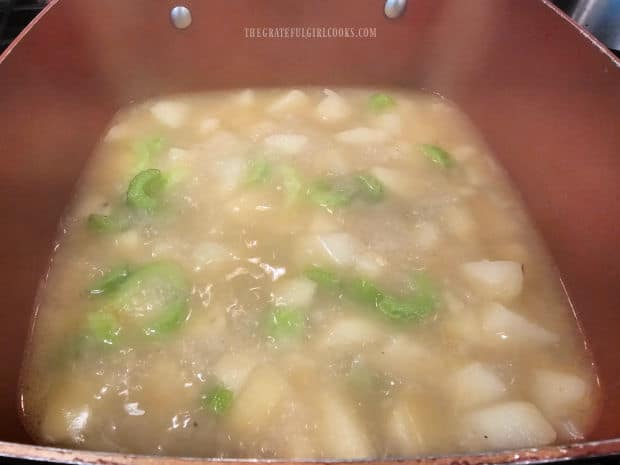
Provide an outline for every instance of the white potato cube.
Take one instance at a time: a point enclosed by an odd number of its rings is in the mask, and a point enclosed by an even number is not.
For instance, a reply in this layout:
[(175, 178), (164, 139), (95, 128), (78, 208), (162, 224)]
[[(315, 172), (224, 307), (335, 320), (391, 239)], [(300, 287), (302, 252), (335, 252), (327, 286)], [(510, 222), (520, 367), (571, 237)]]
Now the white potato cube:
[(140, 233), (134, 229), (131, 229), (118, 234), (114, 241), (115, 245), (124, 250), (128, 252), (133, 251), (143, 245), (142, 239)]
[(383, 113), (378, 116), (376, 122), (377, 127), (383, 130), (389, 134), (395, 136), (400, 134), (402, 125), (401, 118), (398, 114), (394, 113)]
[(389, 190), (401, 195), (406, 196), (410, 195), (413, 190), (413, 182), (411, 178), (405, 174), (396, 170), (383, 167), (375, 167), (371, 169), (372, 174), (378, 178), (385, 186)]
[(385, 337), (385, 333), (372, 322), (362, 318), (354, 317), (344, 317), (338, 319), (329, 326), (325, 334), (319, 339), (319, 346), (329, 349), (339, 348), (342, 349), (352, 347), (358, 350), (363, 346), (376, 343)]
[(79, 444), (84, 442), (86, 430), (92, 420), (90, 405), (94, 400), (94, 396), (97, 392), (97, 387), (88, 381), (76, 379), (63, 388), (53, 391), (46, 401), (40, 428), (42, 438), (49, 442), (71, 444)]
[(550, 424), (533, 404), (526, 402), (506, 402), (480, 409), (466, 415), (460, 425), (460, 440), (463, 447), (469, 450), (476, 451), (499, 450), (538, 447), (550, 444), (556, 439), (556, 433)]
[(283, 114), (303, 108), (309, 101), (309, 97), (302, 91), (295, 89), (278, 98), (268, 107), (267, 111), (272, 114)]
[(401, 397), (396, 403), (388, 415), (386, 429), (390, 455), (411, 456), (422, 453), (427, 453), (434, 439), (425, 427), (429, 419), (429, 413), (435, 413), (428, 411), (427, 405), (422, 404), (418, 401)]
[(461, 269), (468, 282), (477, 289), (489, 296), (493, 298), (509, 300), (517, 296), (521, 293), (523, 285), (523, 272), (521, 264), (513, 261), (497, 260), (498, 261), (482, 260), (483, 261), (470, 262), (463, 264)]
[(276, 305), (288, 305), (296, 307), (306, 307), (310, 305), (314, 296), (316, 289), (316, 283), (304, 277), (281, 280), (275, 291), (275, 299)]
[(484, 308), (482, 315), (482, 329), (483, 333), (489, 340), (489, 342), (495, 341), (509, 344), (546, 345), (555, 343), (558, 339), (558, 335), (530, 321), (524, 317), (508, 309), (500, 303), (491, 303)]
[(231, 425), (241, 433), (254, 433), (268, 427), (275, 415), (278, 405), (283, 399), (290, 388), (286, 379), (277, 369), (270, 365), (261, 365), (254, 369), (249, 375), (245, 384), (233, 403), (233, 407), (229, 413), (228, 419)]
[(289, 155), (299, 154), (305, 147), (308, 140), (307, 136), (299, 134), (273, 134), (266, 137), (264, 140), (266, 147), (282, 154)]
[(370, 440), (361, 420), (347, 398), (334, 390), (325, 387), (317, 394), (318, 410), (322, 418), (319, 422), (318, 430), (326, 457), (343, 459), (360, 458), (367, 458), (375, 455)]
[(190, 152), (188, 150), (179, 148), (177, 147), (171, 147), (168, 152), (167, 157), (169, 161), (174, 162), (185, 160), (187, 159)]
[(384, 271), (387, 261), (381, 256), (375, 253), (369, 252), (359, 254), (355, 261), (355, 268), (361, 275), (374, 278), (380, 275)]
[(320, 234), (318, 238), (321, 247), (324, 253), (331, 261), (340, 266), (348, 266), (353, 264), (361, 248), (359, 241), (349, 234), (341, 232), (335, 233)]
[(214, 366), (212, 372), (219, 381), (228, 388), (237, 393), (246, 381), (258, 362), (255, 356), (249, 354), (244, 352), (240, 353), (228, 352), (221, 356)]
[(336, 140), (345, 144), (366, 146), (367, 145), (380, 144), (386, 141), (388, 137), (386, 131), (364, 127), (360, 127), (340, 132), (335, 136)]
[(244, 176), (247, 164), (246, 164), (245, 160), (239, 157), (226, 157), (216, 161), (214, 165), (214, 174), (216, 175), (218, 184), (222, 191), (231, 191), (238, 187), (241, 182), (243, 176)]
[(351, 113), (351, 109), (346, 100), (335, 92), (325, 88), (324, 92), (325, 96), (317, 106), (315, 112), (316, 117), (320, 120), (328, 123), (339, 122), (349, 117)]
[(220, 121), (218, 118), (208, 117), (204, 119), (200, 122), (199, 130), (200, 128), (201, 133), (205, 134), (209, 134), (217, 130), (220, 126)]
[(173, 128), (177, 128), (181, 127), (185, 120), (188, 109), (187, 104), (181, 102), (169, 101), (160, 101), (153, 105), (150, 110), (154, 117), (164, 124)]
[(445, 369), (443, 364), (437, 364), (436, 352), (432, 352), (427, 348), (412, 338), (402, 335), (390, 337), (381, 348), (381, 351), (377, 351), (368, 361), (378, 369), (391, 374), (404, 380), (413, 380), (423, 375), (426, 379), (441, 382), (441, 375), (440, 368)]
[(237, 94), (235, 97), (235, 104), (242, 106), (249, 106), (255, 103), (256, 98), (255, 91), (251, 89), (245, 89)]
[(572, 374), (553, 370), (543, 369), (539, 369), (534, 372), (531, 393), (534, 401), (541, 410), (551, 418), (560, 419), (566, 416), (568, 410), (577, 406), (584, 401), (589, 392), (588, 383), (582, 378)]
[(103, 139), (107, 142), (111, 142), (121, 140), (129, 135), (128, 124), (117, 124), (109, 129), (107, 133)]
[(505, 395), (507, 390), (504, 382), (488, 367), (478, 362), (473, 362), (459, 369), (451, 375), (448, 387), (457, 408), (469, 408), (498, 400)]

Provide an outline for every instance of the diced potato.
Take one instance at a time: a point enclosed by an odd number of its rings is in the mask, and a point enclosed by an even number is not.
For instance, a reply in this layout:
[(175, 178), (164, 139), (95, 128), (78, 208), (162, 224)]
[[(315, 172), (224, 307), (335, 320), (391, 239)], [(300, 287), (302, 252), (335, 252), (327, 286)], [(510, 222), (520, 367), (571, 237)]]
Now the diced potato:
[(473, 362), (461, 368), (452, 374), (448, 385), (448, 389), (457, 408), (469, 408), (495, 401), (503, 397), (507, 391), (505, 383), (488, 367), (478, 362)]
[(363, 127), (347, 130), (339, 133), (335, 135), (336, 140), (343, 143), (353, 145), (364, 145), (380, 144), (386, 141), (388, 137), (387, 133), (381, 130)]
[(237, 393), (245, 383), (252, 371), (258, 363), (256, 356), (248, 352), (234, 353), (236, 352), (228, 352), (223, 354), (213, 367), (212, 372), (219, 381), (228, 388)]
[(394, 406), (388, 414), (386, 427), (388, 452), (390, 456), (410, 457), (419, 454), (426, 454), (435, 446), (438, 438), (433, 432), (438, 412), (429, 404), (427, 399), (421, 399), (415, 396), (407, 395), (401, 395), (396, 401)]
[(325, 456), (333, 458), (345, 459), (354, 458), (366, 458), (374, 456), (374, 452), (370, 440), (361, 420), (357, 415), (354, 408), (350, 403), (346, 396), (341, 395), (340, 393), (325, 386), (317, 395), (318, 409), (321, 417), (319, 421), (318, 430)]
[(476, 231), (476, 222), (469, 209), (462, 205), (454, 205), (445, 209), (443, 213), (443, 220), (449, 231), (455, 236), (462, 239), (468, 238)]
[(176, 147), (172, 147), (168, 152), (167, 156), (168, 160), (172, 161), (173, 162), (182, 161), (187, 159), (189, 152), (188, 150), (183, 149)]
[(335, 122), (339, 122), (350, 116), (351, 112), (350, 106), (348, 104), (345, 99), (340, 96), (335, 92), (328, 89), (324, 89), (325, 96), (317, 106), (315, 114), (319, 120), (329, 123)]
[(401, 118), (398, 114), (394, 113), (384, 113), (377, 116), (376, 123), (378, 128), (383, 130), (389, 134), (395, 136), (400, 135), (402, 125)]
[(381, 256), (372, 252), (365, 252), (358, 255), (355, 261), (355, 270), (365, 277), (377, 277), (384, 271), (387, 261)]
[(73, 379), (71, 383), (65, 383), (62, 389), (54, 390), (46, 401), (40, 429), (43, 438), (46, 442), (67, 445), (84, 443), (85, 433), (91, 419), (91, 405), (97, 390), (92, 383), (78, 379)]
[(343, 349), (353, 347), (358, 350), (364, 346), (376, 343), (386, 337), (384, 332), (371, 321), (357, 317), (343, 317), (338, 319), (329, 326), (325, 334), (321, 336), (318, 343), (320, 347), (326, 348), (331, 350), (336, 348)]
[(308, 140), (307, 136), (298, 134), (272, 134), (264, 139), (265, 144), (268, 148), (285, 155), (292, 155), (300, 153), (306, 145)]
[(130, 252), (134, 251), (143, 245), (141, 238), (141, 236), (138, 231), (134, 229), (130, 229), (121, 233), (117, 235), (114, 241), (115, 245), (121, 249), (125, 251)]
[(469, 262), (462, 265), (462, 271), (464, 275), (471, 284), (490, 297), (504, 300), (508, 300), (517, 296), (521, 293), (523, 285), (523, 272), (521, 264), (511, 261), (499, 260), (495, 261), (485, 260), (474, 262)]
[(438, 243), (440, 235), (439, 231), (436, 225), (429, 221), (424, 221), (415, 225), (413, 232), (414, 243), (416, 247), (426, 251), (432, 250)]
[(420, 453), (424, 450), (424, 441), (419, 431), (419, 426), (413, 417), (406, 402), (399, 402), (389, 413), (387, 419), (387, 426), (386, 430), (390, 453), (392, 455), (411, 456)]
[(310, 305), (314, 296), (316, 289), (316, 283), (304, 277), (300, 277), (298, 278), (294, 278), (282, 280), (277, 287), (275, 291), (275, 297), (276, 305), (289, 305), (295, 307), (306, 307)]
[(348, 233), (339, 232), (337, 233), (331, 233), (321, 234), (318, 238), (321, 247), (322, 247), (324, 254), (336, 264), (340, 266), (348, 266), (353, 264), (359, 251), (362, 248), (360, 242)]
[(518, 402), (514, 401), (497, 404), (474, 411), (466, 415), (460, 425), (460, 440), (463, 447), (468, 450), (499, 450), (525, 448), (542, 446), (552, 443), (556, 438), (556, 433), (552, 427), (533, 404), (526, 402)]
[(404, 380), (419, 380), (421, 376), (433, 383), (439, 383), (441, 371), (436, 358), (439, 354), (431, 352), (430, 350), (413, 339), (404, 335), (392, 336), (382, 347), (380, 351), (374, 352), (368, 361), (379, 370), (387, 372)]
[(111, 142), (123, 139), (129, 135), (129, 129), (127, 124), (117, 124), (109, 129), (107, 134), (105, 135), (104, 140), (107, 142)]
[(385, 186), (389, 190), (401, 195), (406, 196), (410, 195), (413, 190), (413, 182), (411, 178), (399, 171), (383, 167), (374, 167), (371, 171), (373, 175), (377, 177)]
[(491, 303), (484, 308), (482, 316), (482, 329), (485, 336), (491, 340), (500, 341), (507, 344), (547, 345), (555, 343), (558, 339), (558, 335), (530, 321), (524, 317), (508, 309), (504, 306), (498, 303)]
[(220, 127), (220, 122), (219, 118), (207, 117), (200, 122), (200, 129), (201, 133), (205, 134), (209, 134), (216, 130)]
[[(239, 158), (239, 154), (244, 153), (248, 150), (249, 144), (242, 139), (236, 134), (228, 131), (218, 130), (212, 135), (200, 146), (203, 156), (202, 160), (206, 163), (208, 168), (212, 167), (213, 159), (225, 159), (229, 157), (235, 158)], [(245, 158), (240, 159), (245, 162)]]
[(153, 105), (150, 110), (153, 115), (162, 123), (173, 128), (179, 128), (184, 122), (188, 109), (187, 104), (181, 102), (167, 101), (160, 101)]
[(245, 172), (246, 164), (242, 158), (238, 157), (226, 157), (216, 161), (214, 168), (220, 188), (224, 191), (230, 191), (235, 189), (240, 183)]
[(283, 114), (303, 108), (309, 101), (309, 97), (302, 91), (295, 89), (276, 99), (268, 108), (267, 111), (272, 114)]
[(550, 418), (556, 420), (563, 419), (568, 413), (570, 409), (583, 404), (587, 397), (589, 391), (588, 384), (584, 379), (573, 374), (553, 370), (543, 369), (539, 369), (534, 372), (531, 393), (534, 401), (541, 410)]
[(260, 365), (252, 371), (241, 391), (233, 402), (228, 419), (232, 427), (243, 434), (258, 432), (268, 427), (275, 416), (278, 405), (284, 398), (289, 387), (286, 379), (276, 368), (270, 365)]
[(194, 264), (194, 270), (199, 271), (210, 264), (227, 260), (231, 258), (231, 252), (225, 247), (217, 242), (205, 241), (197, 246), (192, 253)]
[(585, 439), (585, 434), (583, 426), (578, 422), (572, 419), (568, 418), (564, 418), (560, 420), (553, 420), (553, 425), (556, 430), (558, 438), (558, 441), (562, 441), (571, 442)]
[(256, 98), (255, 91), (251, 89), (245, 89), (237, 94), (234, 99), (236, 104), (242, 106), (249, 106), (255, 103)]

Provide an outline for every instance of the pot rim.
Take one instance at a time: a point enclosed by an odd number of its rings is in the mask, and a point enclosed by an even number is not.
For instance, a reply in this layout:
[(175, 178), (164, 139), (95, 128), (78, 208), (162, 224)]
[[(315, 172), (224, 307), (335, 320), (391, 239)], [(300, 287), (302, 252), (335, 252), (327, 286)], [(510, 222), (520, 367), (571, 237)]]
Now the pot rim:
[(399, 464), (414, 465), (475, 465), (512, 464), (517, 465), (538, 464), (606, 456), (620, 455), (620, 438), (535, 448), (481, 453), (477, 454), (455, 455), (423, 456), (407, 458), (361, 459), (266, 459), (249, 458), (244, 459), (127, 454), (112, 452), (101, 452), (25, 444), (0, 441), (0, 457), (32, 460), (41, 462), (74, 464), (127, 465), (152, 465), (164, 463), (167, 465), (232, 464), (323, 464), (340, 465), (369, 463), (379, 465)]

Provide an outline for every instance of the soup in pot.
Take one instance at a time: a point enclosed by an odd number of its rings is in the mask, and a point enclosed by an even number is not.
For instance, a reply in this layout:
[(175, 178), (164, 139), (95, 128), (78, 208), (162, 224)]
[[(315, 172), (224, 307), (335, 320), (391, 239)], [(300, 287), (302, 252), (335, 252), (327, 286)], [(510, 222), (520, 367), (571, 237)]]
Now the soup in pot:
[(135, 453), (213, 457), (353, 458), (399, 457), (531, 447), (582, 440), (593, 423), (597, 396), (596, 375), (557, 272), (514, 189), (464, 115), (441, 97), (399, 90), (305, 88), (232, 91), (168, 97), (130, 106), (118, 112), (85, 172), (62, 224), (48, 274), (42, 286), (22, 386), (23, 419), (32, 435), (42, 443), (77, 448)]

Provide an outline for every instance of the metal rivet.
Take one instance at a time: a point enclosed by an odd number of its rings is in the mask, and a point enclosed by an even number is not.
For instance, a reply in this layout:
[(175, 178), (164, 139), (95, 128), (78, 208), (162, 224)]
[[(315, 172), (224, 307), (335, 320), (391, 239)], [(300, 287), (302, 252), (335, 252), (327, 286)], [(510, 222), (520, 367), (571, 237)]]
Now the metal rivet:
[(178, 29), (184, 29), (190, 26), (192, 21), (191, 12), (187, 7), (183, 6), (177, 6), (171, 9), (170, 18), (173, 25), (175, 27)]
[(400, 17), (404, 13), (407, 2), (407, 0), (386, 0), (384, 10), (386, 17), (393, 19)]

